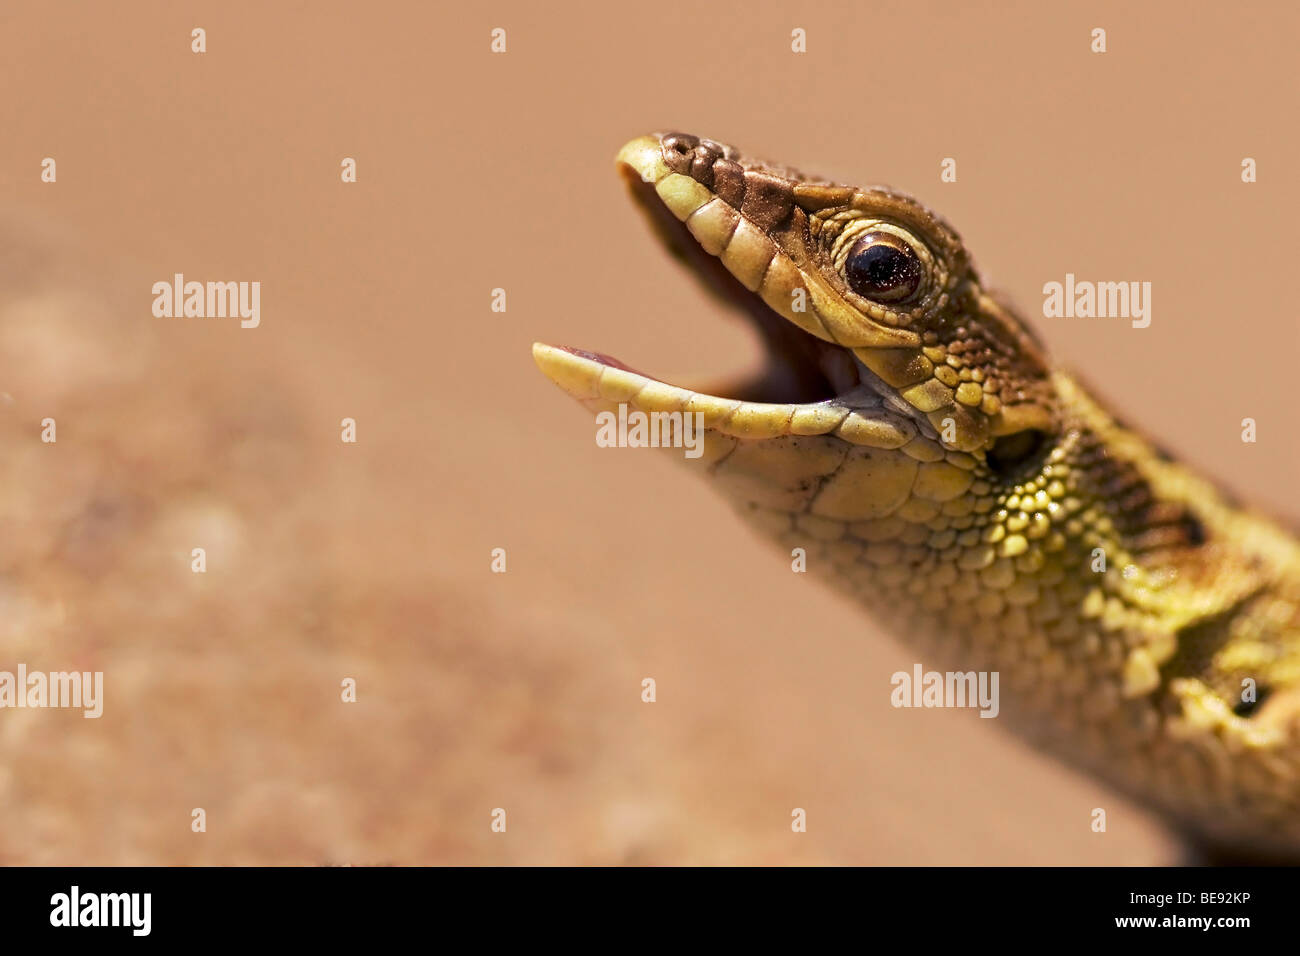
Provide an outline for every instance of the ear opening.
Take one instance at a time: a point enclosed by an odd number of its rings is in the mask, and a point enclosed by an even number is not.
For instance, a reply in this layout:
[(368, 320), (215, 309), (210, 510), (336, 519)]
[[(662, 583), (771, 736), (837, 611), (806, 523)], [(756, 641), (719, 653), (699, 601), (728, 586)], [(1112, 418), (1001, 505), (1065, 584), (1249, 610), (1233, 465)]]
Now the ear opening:
[(998, 474), (1005, 475), (1013, 473), (1040, 461), (1047, 445), (1047, 432), (1037, 428), (1029, 428), (998, 437), (987, 454), (988, 465)]

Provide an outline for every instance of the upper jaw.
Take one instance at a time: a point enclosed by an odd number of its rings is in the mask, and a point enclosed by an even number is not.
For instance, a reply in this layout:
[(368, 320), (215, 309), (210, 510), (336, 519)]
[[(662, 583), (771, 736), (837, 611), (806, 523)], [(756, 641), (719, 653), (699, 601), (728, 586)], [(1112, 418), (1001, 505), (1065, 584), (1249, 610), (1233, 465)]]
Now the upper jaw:
[[(676, 248), (675, 235), (692, 237), (697, 248), (714, 260), (758, 303), (793, 326), (825, 342), (844, 348), (916, 348), (921, 340), (915, 332), (863, 320), (863, 316), (845, 302), (810, 263), (810, 254), (804, 245), (804, 212), (865, 199), (860, 191), (823, 182), (784, 167), (746, 160), (733, 148), (686, 134), (670, 133), (638, 137), (621, 148), (616, 161), (630, 182), (643, 185), (632, 193), (647, 211), (669, 213), (678, 225), (671, 231), (659, 222), (659, 233)], [(651, 190), (659, 202), (649, 202)]]

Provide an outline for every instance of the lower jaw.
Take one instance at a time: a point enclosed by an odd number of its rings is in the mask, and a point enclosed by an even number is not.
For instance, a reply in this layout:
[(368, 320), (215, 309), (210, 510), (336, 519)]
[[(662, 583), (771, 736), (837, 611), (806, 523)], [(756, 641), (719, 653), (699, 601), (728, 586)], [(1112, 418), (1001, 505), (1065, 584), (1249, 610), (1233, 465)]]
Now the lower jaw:
[(788, 436), (834, 435), (848, 443), (884, 449), (900, 448), (919, 438), (917, 426), (904, 415), (886, 407), (883, 401), (866, 391), (852, 397), (852, 404), (843, 396), (815, 402), (778, 403), (719, 397), (661, 382), (635, 371), (617, 360), (599, 354), (537, 343), (533, 349), (534, 361), (550, 379), (593, 411), (616, 411), (621, 404), (646, 413), (699, 413), (703, 428), (738, 439), (767, 439)]

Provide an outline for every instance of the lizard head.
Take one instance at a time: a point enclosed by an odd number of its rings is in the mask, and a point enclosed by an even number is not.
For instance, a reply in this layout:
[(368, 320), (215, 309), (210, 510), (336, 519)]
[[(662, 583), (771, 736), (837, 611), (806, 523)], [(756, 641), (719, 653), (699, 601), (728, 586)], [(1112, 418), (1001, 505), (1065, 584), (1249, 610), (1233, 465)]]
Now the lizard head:
[(957, 232), (919, 203), (891, 189), (847, 187), (744, 156), (732, 147), (680, 132), (634, 138), (618, 154), (616, 165), (667, 247), (728, 304), (748, 314), (763, 337), (768, 357), (766, 368), (725, 395), (711, 395), (661, 383), (601, 354), (537, 344), (533, 356), (547, 375), (595, 410), (626, 403), (646, 412), (701, 412), (717, 458), (734, 450), (727, 438), (770, 442), (761, 468), (786, 481), (794, 457), (805, 456), (812, 437), (857, 447), (877, 461), (958, 461), (969, 471), (987, 464), (1014, 469), (1022, 460), (1043, 458), (1044, 438), (1054, 431), (1051, 374), (1041, 346), (1011, 312), (985, 293)]

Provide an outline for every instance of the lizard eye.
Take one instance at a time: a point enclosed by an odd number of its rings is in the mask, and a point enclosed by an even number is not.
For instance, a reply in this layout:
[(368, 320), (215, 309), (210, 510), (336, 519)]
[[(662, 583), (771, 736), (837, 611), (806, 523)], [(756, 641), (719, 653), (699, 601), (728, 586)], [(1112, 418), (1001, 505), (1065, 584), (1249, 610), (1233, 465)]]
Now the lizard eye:
[(895, 303), (904, 301), (914, 295), (920, 287), (925, 271), (923, 263), (914, 249), (901, 237), (888, 232), (874, 231), (863, 235), (854, 242), (844, 263), (844, 275), (851, 289), (858, 295), (883, 303)]

